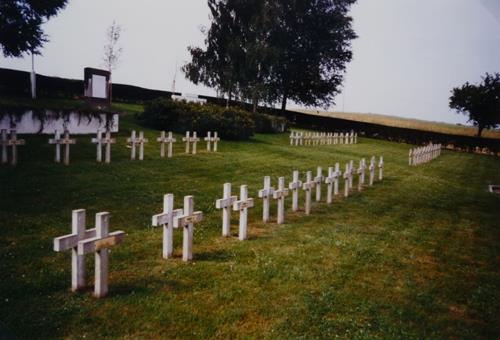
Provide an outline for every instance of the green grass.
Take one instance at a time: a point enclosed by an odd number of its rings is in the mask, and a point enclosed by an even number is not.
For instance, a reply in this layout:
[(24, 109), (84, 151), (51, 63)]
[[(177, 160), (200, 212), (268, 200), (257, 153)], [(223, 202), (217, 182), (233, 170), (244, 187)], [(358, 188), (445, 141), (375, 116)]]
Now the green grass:
[[(296, 110), (300, 112), (313, 115), (319, 115), (323, 116), (349, 120), (376, 124), (395, 127), (406, 128), (452, 135), (471, 136), (477, 136), (477, 127), (453, 124), (441, 122), (427, 121), (416, 119), (406, 118), (380, 114), (368, 113), (336, 112), (329, 112), (313, 110)], [(482, 137), (500, 139), (500, 130), (496, 129), (485, 129), (482, 133)]]
[[(47, 136), (28, 136), (26, 146), (20, 148), (20, 159), (18, 167), (0, 166), (0, 331), (22, 338), (116, 338), (334, 338), (498, 338), (500, 334), (499, 196), (486, 192), (487, 184), (500, 182), (500, 158), (444, 151), (441, 157), (427, 164), (411, 168), (407, 166), (408, 145), (361, 138), (358, 145), (338, 145), (314, 147), (289, 147), (288, 134), (259, 135), (247, 142), (221, 142), (219, 154), (207, 154), (201, 142), (199, 155), (184, 155), (182, 143), (177, 142), (173, 159), (159, 159), (158, 131), (144, 129), (149, 141), (144, 162), (131, 162), (124, 140), (132, 128), (139, 129), (131, 117), (122, 118), (117, 144), (112, 148), (112, 163), (107, 166), (94, 163), (95, 149), (88, 136), (78, 138), (78, 144), (72, 148), (72, 164), (66, 167), (52, 163), (54, 147), (47, 145)], [(270, 175), (275, 186), (279, 175), (291, 179), (292, 170), (315, 170), (315, 166), (328, 166), (372, 155), (384, 155), (386, 166), (384, 181), (329, 206), (325, 203), (314, 203), (311, 216), (290, 212), (291, 199), (287, 200), (286, 225), (261, 224), (262, 205), (257, 196), (264, 175)], [(70, 232), (71, 209), (87, 208), (87, 227), (93, 226), (95, 212), (111, 211), (111, 230), (127, 231), (124, 243), (113, 248), (110, 257), (110, 296), (99, 301), (92, 297), (93, 256), (87, 256), (89, 290), (75, 294), (70, 292), (70, 254), (52, 252), (53, 238)], [(204, 220), (195, 230), (193, 263), (181, 262), (181, 230), (175, 230), (175, 259), (163, 260), (161, 256), (161, 229), (150, 227), (151, 216), (161, 211), (163, 193), (175, 193), (176, 206), (181, 207), (183, 195), (195, 195), (195, 208), (204, 211)], [(237, 241), (237, 215), (233, 214), (233, 237), (221, 238), (221, 214), (214, 207), (214, 200), (222, 196), (222, 184), (231, 181), (235, 192), (240, 184), (247, 184), (258, 205), (250, 211), (249, 241)], [(271, 215), (275, 218), (276, 206), (273, 202)]]

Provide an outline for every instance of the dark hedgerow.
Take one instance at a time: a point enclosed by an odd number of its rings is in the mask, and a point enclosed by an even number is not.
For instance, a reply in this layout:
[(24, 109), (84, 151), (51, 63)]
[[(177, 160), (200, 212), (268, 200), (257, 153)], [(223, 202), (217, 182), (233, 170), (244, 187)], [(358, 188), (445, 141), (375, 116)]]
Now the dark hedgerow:
[(286, 130), (286, 119), (258, 113), (254, 114), (239, 108), (233, 107), (227, 108), (212, 104), (206, 104), (190, 103), (183, 101), (173, 101), (167, 98), (158, 98), (147, 103), (143, 112), (137, 116), (140, 122), (146, 125), (157, 129), (182, 133), (186, 131), (197, 131), (199, 135), (203, 135), (210, 131), (217, 131), (220, 137), (233, 140), (250, 138), (255, 132), (280, 132)]

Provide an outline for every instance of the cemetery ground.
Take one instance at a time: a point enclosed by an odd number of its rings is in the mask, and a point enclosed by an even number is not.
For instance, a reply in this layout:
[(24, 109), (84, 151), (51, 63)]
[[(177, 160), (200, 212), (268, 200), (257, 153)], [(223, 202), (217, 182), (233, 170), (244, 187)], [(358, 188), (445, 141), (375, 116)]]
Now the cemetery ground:
[[(326, 145), (315, 147), (290, 147), (288, 134), (260, 134), (248, 141), (221, 141), (218, 153), (207, 153), (202, 142), (197, 155), (186, 155), (179, 134), (172, 159), (160, 159), (157, 139), (159, 132), (136, 125), (132, 114), (121, 118), (117, 144), (112, 145), (112, 164), (95, 164), (95, 148), (88, 135), (78, 137), (71, 151), (71, 164), (67, 166), (53, 163), (54, 148), (47, 143), (48, 136), (25, 136), (27, 145), (20, 148), (18, 167), (2, 166), (0, 171), (0, 336), (7, 334), (22, 338), (87, 337), (201, 338), (212, 337), (295, 338), (370, 337), (393, 338), (491, 338), (500, 336), (500, 195), (487, 193), (487, 184), (500, 184), (500, 158), (445, 151), (439, 158), (417, 167), (408, 167), (408, 145), (363, 138), (355, 145)], [(305, 216), (303, 211), (304, 193), (300, 193), (301, 212), (291, 213), (291, 197), (287, 197), (285, 224), (276, 225), (276, 202), (271, 203), (271, 223), (261, 223), (262, 204), (257, 195), (266, 175), (272, 176), (272, 185), (276, 187), (278, 175), (290, 181), (293, 169), (300, 170), (303, 181), (305, 171), (341, 163), (342, 171), (347, 160), (372, 157), (385, 156), (384, 180), (344, 198), (336, 197), (332, 205), (325, 204), (326, 188), (323, 184), (323, 202), (313, 203), (311, 215)], [(72, 209), (87, 208), (87, 228), (94, 227), (94, 213), (105, 211), (111, 212), (110, 230), (124, 230), (127, 234), (123, 243), (112, 248), (110, 256), (109, 295), (103, 299), (93, 298), (93, 255), (87, 255), (88, 289), (77, 294), (70, 291), (70, 252), (56, 253), (52, 247), (52, 238), (70, 233)], [(175, 208), (181, 208), (183, 195), (194, 195), (195, 209), (203, 211), (205, 219), (195, 227), (193, 261), (186, 264), (181, 260), (182, 230), (174, 230), (174, 259), (162, 259), (162, 229), (150, 227), (152, 215), (161, 212), (163, 196), (166, 192), (175, 194)], [(233, 183), (233, 194), (238, 194), (239, 185), (246, 184), (257, 205), (249, 211), (249, 241), (237, 240), (237, 212), (232, 213), (232, 238), (221, 237), (221, 211), (215, 209), (214, 201), (221, 197), (224, 182)], [(150, 141), (146, 146), (144, 161), (130, 161), (125, 141), (132, 129), (143, 130)]]

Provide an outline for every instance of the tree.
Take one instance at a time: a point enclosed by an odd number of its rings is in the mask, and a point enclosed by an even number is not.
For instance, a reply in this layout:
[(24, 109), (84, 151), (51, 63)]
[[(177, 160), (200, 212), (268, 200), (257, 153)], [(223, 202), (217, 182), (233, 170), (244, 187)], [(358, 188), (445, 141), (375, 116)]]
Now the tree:
[(194, 82), (217, 88), (220, 92), (227, 93), (229, 101), (233, 92), (253, 101), (255, 109), (259, 99), (271, 104), (281, 100), (284, 111), (288, 99), (307, 105), (331, 104), (341, 85), (346, 63), (351, 60), (350, 41), (356, 37), (351, 27), (351, 18), (347, 16), (348, 9), (354, 0), (208, 0), (212, 21), (205, 40), (206, 50), (190, 46), (192, 61), (183, 67), (186, 77)]
[(35, 54), (40, 54), (40, 50), (48, 39), (42, 30), (41, 25), (50, 18), (54, 16), (62, 9), (66, 6), (67, 0), (2, 0), (0, 3), (0, 47), (5, 57), (21, 57), (26, 51)]
[(111, 101), (112, 89), (112, 85), (111, 76), (112, 70), (116, 68), (123, 51), (122, 47), (118, 45), (118, 43), (121, 35), (122, 27), (114, 21), (108, 28), (106, 32), (106, 43), (104, 47), (104, 53), (103, 60), (105, 68), (110, 72), (109, 87), (109, 91), (110, 99)]
[(482, 132), (485, 128), (494, 128), (500, 124), (500, 73), (491, 74), (486, 73), (481, 83), (475, 85), (467, 82), (463, 85), (452, 90), (452, 95), (450, 98), (449, 107), (456, 110), (458, 112), (469, 116), (469, 122), (478, 127), (478, 132), (477, 136), (480, 137)]

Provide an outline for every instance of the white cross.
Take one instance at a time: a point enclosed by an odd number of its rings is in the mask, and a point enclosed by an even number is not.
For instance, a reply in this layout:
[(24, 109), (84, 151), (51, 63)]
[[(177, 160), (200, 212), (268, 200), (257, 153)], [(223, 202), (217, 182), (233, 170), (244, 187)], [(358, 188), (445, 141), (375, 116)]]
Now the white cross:
[(336, 131), (333, 135), (333, 142), (334, 146), (336, 144), (338, 144), (338, 134)]
[(352, 160), (350, 160), (349, 165), (349, 170), (350, 174), (349, 181), (349, 189), (352, 189), (353, 187), (353, 182), (355, 170), (354, 167), (354, 161)]
[(305, 211), (306, 215), (310, 215), (311, 205), (311, 197), (312, 191), (316, 185), (316, 182), (313, 180), (311, 171), (307, 171), (306, 176), (306, 180), (303, 184), (302, 188), (305, 192), (306, 196), (305, 203)]
[(345, 136), (345, 140), (344, 144), (349, 144), (349, 141), (350, 137), (348, 132), (346, 132), (344, 136)]
[(95, 229), (86, 230), (85, 227), (86, 222), (85, 215), (86, 213), (84, 209), (72, 210), (72, 233), (64, 236), (58, 237), (53, 240), (54, 251), (59, 252), (65, 251), (71, 249), (71, 258), (72, 268), (71, 283), (72, 291), (76, 291), (85, 287), (86, 283), (85, 276), (85, 263), (83, 255), (78, 255), (77, 248), (79, 241), (86, 239), (95, 237)]
[(210, 152), (211, 150), (211, 141), (212, 143), (211, 133), (209, 130), (207, 133), (207, 137), (204, 138), (204, 139), (206, 142), (207, 147), (207, 151)]
[(379, 171), (379, 180), (382, 180), (383, 178), (383, 173), (384, 163), (383, 156), (380, 156), (379, 165), (378, 163)]
[(108, 273), (109, 261), (108, 248), (122, 242), (125, 235), (124, 231), (116, 231), (109, 234), (109, 222), (110, 214), (107, 212), (101, 212), (96, 214), (95, 221), (95, 237), (93, 238), (81, 240), (78, 243), (78, 255), (84, 255), (90, 253), (95, 253), (95, 280), (94, 295), (99, 298), (106, 296), (108, 292)]
[(254, 207), (254, 202), (253, 198), (248, 198), (248, 190), (247, 185), (240, 185), (240, 200), (235, 201), (233, 204), (233, 211), (240, 211), (239, 222), (239, 240), (245, 240), (247, 237), (247, 222), (248, 208)]
[(185, 149), (185, 153), (188, 154), (189, 154), (190, 150), (191, 137), (190, 136), (190, 131), (186, 131), (185, 137), (182, 138), (182, 142), (183, 140), (186, 144)]
[(25, 139), (18, 139), (17, 136), (16, 130), (10, 130), (10, 139), (7, 138), (6, 130), (2, 130), (2, 163), (8, 163), (7, 150), (7, 146), (11, 146), (11, 165), (16, 166), (18, 158), (17, 145), (25, 145)]
[(298, 201), (299, 189), (301, 188), (302, 184), (302, 183), (299, 179), (299, 171), (294, 169), (293, 173), (293, 177), (292, 182), (289, 183), (289, 188), (292, 192), (292, 211), (295, 211), (294, 212), (298, 210)]
[(290, 146), (293, 146), (294, 144), (295, 132), (293, 131), (292, 130), (289, 139), (290, 137)]
[(351, 172), (349, 163), (346, 163), (346, 165), (343, 177), (344, 177), (345, 182), (344, 191), (344, 197), (348, 197), (349, 195), (350, 183), (349, 185), (350, 179), (351, 177), (352, 179), (352, 172)]
[(163, 202), (163, 212), (159, 214), (152, 216), (152, 226), (163, 226), (163, 249), (162, 254), (165, 259), (172, 257), (173, 251), (173, 222), (174, 218), (182, 214), (184, 210), (180, 209), (174, 209), (174, 194), (165, 194)]
[(321, 185), (324, 180), (324, 177), (322, 173), (322, 167), (318, 166), (317, 169), (317, 174), (314, 180), (316, 183), (316, 200), (317, 202), (321, 201)]
[(91, 142), (97, 145), (97, 147), (96, 158), (97, 162), (102, 162), (102, 147), (104, 143), (106, 147), (105, 152), (105, 163), (110, 163), (111, 155), (111, 144), (117, 143), (116, 142), (115, 138), (111, 138), (111, 134), (110, 131), (106, 131), (105, 137), (103, 139), (102, 135), (102, 131), (98, 130), (97, 133), (97, 137), (91, 139)]
[(218, 132), (216, 131), (215, 130), (214, 135), (212, 138), (212, 142), (214, 143), (213, 146), (213, 151), (216, 152), (218, 151), (218, 143), (220, 140), (220, 138), (218, 136)]
[(279, 177), (278, 182), (278, 189), (274, 191), (273, 196), (274, 199), (277, 199), (277, 222), (278, 224), (282, 224), (284, 223), (285, 209), (285, 197), (288, 196), (289, 192), (287, 188), (285, 188), (285, 178), (283, 177)]
[(194, 130), (193, 135), (190, 139), (193, 145), (192, 146), (192, 154), (196, 154), (197, 152), (197, 142), (201, 140), (197, 137), (197, 132), (195, 131)]
[(136, 156), (136, 144), (139, 144), (139, 160), (143, 160), (144, 156), (144, 144), (148, 142), (148, 139), (144, 138), (144, 134), (142, 130), (139, 133), (139, 137), (136, 137), (136, 133), (134, 129), (131, 134), (131, 137), (127, 139), (127, 143), (131, 143), (131, 160), (135, 160)]
[(174, 228), (183, 227), (183, 261), (187, 262), (188, 261), (192, 260), (193, 256), (192, 248), (193, 246), (193, 234), (194, 224), (202, 221), (203, 215), (201, 211), (194, 212), (194, 200), (193, 196), (184, 196), (184, 202), (183, 213), (180, 215), (174, 217)]
[(409, 166), (415, 165), (413, 163), (413, 149), (410, 149), (409, 152)]
[(56, 163), (60, 163), (60, 149), (61, 141), (60, 132), (57, 130), (55, 130), (54, 138), (50, 139), (49, 140), (49, 144), (55, 144), (55, 156), (54, 160)]
[(370, 161), (369, 170), (370, 175), (369, 176), (369, 185), (372, 186), (374, 181), (375, 173), (375, 156), (372, 156)]
[(360, 159), (358, 170), (357, 168), (358, 180), (358, 191), (361, 191), (364, 183), (364, 176), (365, 168), (364, 159), (362, 159), (361, 161)]
[(216, 200), (216, 209), (222, 209), (222, 221), (223, 219), (222, 228), (222, 236), (230, 236), (230, 224), (231, 208), (233, 204), (237, 199), (237, 196), (231, 196), (231, 183), (225, 183), (223, 189), (223, 198)]
[(338, 195), (339, 183), (339, 179), (342, 174), (339, 163), (337, 162), (335, 165), (335, 170), (333, 174), (334, 180), (334, 195)]
[(354, 136), (354, 143), (357, 144), (358, 134), (359, 133), (355, 133)]
[(354, 133), (355, 132), (351, 131), (350, 136), (350, 144), (354, 144)]
[(263, 189), (259, 190), (258, 195), (259, 198), (262, 198), (263, 202), (263, 222), (266, 223), (269, 219), (269, 211), (270, 199), (273, 197), (274, 189), (271, 185), (271, 180), (270, 176), (265, 176), (264, 179), (264, 185)]
[(165, 158), (165, 144), (169, 144), (168, 145), (167, 157), (170, 158), (172, 157), (173, 145), (176, 141), (176, 140), (172, 135), (172, 131), (168, 132), (168, 137), (166, 137), (166, 135), (165, 131), (161, 131), (161, 135), (157, 138), (157, 142), (159, 142), (161, 146), (160, 149), (160, 154), (161, 158)]
[(333, 199), (333, 189), (334, 183), (336, 179), (335, 172), (333, 167), (328, 167), (328, 174), (326, 178), (325, 177), (325, 182), (327, 185), (327, 203), (330, 204), (332, 203)]
[(344, 134), (342, 133), (340, 133), (339, 138), (339, 144), (343, 144), (344, 142)]

